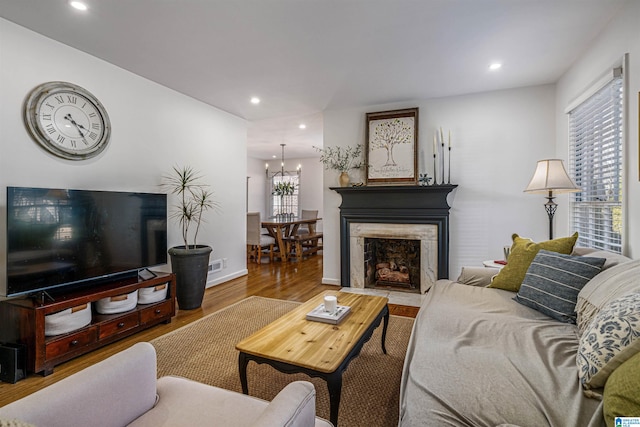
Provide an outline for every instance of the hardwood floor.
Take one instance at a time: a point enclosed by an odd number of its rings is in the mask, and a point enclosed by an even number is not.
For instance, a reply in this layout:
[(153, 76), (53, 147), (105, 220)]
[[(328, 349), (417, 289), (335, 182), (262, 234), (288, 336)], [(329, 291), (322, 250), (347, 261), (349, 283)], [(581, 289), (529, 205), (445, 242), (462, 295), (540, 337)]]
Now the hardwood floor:
[[(54, 383), (76, 372), (100, 361), (140, 341), (148, 341), (181, 327), (250, 296), (254, 295), (272, 298), (303, 302), (325, 290), (335, 290), (336, 286), (322, 284), (322, 254), (295, 262), (283, 263), (279, 262), (258, 264), (250, 262), (248, 266), (249, 274), (206, 290), (202, 308), (185, 311), (179, 310), (169, 325), (162, 324), (60, 365), (56, 366), (54, 373), (46, 377), (39, 375), (31, 374), (25, 379), (14, 384), (0, 382), (0, 406), (4, 405), (34, 392), (41, 388)], [(390, 305), (390, 314), (415, 318), (418, 308), (413, 307)]]

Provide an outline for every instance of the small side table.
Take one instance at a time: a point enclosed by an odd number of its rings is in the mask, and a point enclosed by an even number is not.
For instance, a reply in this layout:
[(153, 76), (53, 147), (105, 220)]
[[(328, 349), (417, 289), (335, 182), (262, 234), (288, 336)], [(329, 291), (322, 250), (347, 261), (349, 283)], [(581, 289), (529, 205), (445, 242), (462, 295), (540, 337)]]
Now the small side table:
[(491, 260), (487, 260), (482, 262), (485, 267), (497, 268), (500, 269), (504, 267), (504, 265), (502, 264), (496, 263), (495, 261)]

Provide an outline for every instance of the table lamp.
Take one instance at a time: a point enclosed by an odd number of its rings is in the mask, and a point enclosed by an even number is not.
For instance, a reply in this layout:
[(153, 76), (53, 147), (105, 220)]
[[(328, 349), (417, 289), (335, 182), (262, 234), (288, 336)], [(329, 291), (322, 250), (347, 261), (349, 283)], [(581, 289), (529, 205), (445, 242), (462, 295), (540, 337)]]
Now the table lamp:
[(546, 159), (538, 161), (536, 169), (532, 178), (524, 192), (538, 194), (547, 194), (547, 202), (544, 206), (549, 218), (549, 240), (553, 239), (553, 218), (558, 205), (554, 202), (555, 194), (582, 191), (575, 184), (568, 175), (561, 159)]

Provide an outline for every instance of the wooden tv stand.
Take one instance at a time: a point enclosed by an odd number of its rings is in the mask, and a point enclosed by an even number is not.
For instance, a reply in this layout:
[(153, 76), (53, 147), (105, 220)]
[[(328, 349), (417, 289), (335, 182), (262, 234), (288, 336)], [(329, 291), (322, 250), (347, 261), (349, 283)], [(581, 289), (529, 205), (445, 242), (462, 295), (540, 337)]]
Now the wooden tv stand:
[[(156, 273), (158, 276), (145, 281), (135, 277), (119, 280), (55, 295), (55, 301), (28, 298), (5, 300), (0, 305), (0, 341), (11, 342), (25, 345), (27, 350), (27, 368), (30, 372), (41, 373), (45, 376), (53, 373), (54, 366), (160, 323), (169, 323), (175, 314), (176, 308), (175, 296), (176, 286), (175, 274), (169, 273)], [(168, 284), (169, 288), (165, 299), (151, 304), (138, 304), (135, 309), (126, 312), (106, 315), (96, 313), (93, 308), (91, 324), (69, 333), (53, 336), (45, 336), (45, 315), (97, 301), (103, 298), (130, 293), (140, 288), (164, 285)]]

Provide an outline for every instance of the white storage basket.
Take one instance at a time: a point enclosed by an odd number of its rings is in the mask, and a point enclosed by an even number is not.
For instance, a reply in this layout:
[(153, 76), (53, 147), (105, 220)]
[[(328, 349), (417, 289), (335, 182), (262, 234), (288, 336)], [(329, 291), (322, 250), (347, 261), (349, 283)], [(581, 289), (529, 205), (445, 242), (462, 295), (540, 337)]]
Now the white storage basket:
[(138, 304), (149, 304), (165, 300), (169, 286), (168, 282), (164, 284), (145, 288), (139, 288), (138, 299)]
[(45, 315), (45, 336), (53, 336), (68, 333), (84, 327), (92, 322), (91, 302), (83, 305), (74, 307), (58, 312), (47, 315)]
[(101, 314), (111, 314), (120, 313), (132, 310), (135, 308), (138, 302), (138, 289), (128, 294), (124, 294), (116, 296), (99, 299), (96, 303), (96, 311)]

